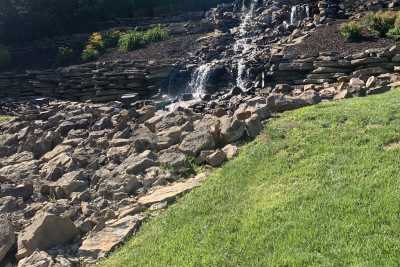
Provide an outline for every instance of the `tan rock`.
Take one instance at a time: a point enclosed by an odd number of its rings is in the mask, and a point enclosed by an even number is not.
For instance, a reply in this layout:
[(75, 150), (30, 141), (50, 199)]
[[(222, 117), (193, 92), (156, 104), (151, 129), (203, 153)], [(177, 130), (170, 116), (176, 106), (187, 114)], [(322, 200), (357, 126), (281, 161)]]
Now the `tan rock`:
[(79, 250), (81, 256), (96, 258), (103, 257), (109, 252), (113, 250), (117, 246), (123, 242), (128, 236), (136, 232), (144, 218), (144, 216), (139, 214), (134, 216), (127, 216), (121, 219), (114, 221), (108, 222), (104, 228), (100, 231), (91, 233), (83, 242)]
[(167, 201), (174, 199), (178, 196), (193, 189), (194, 188), (200, 186), (200, 176), (193, 178), (189, 179), (184, 182), (178, 183), (163, 187), (157, 189), (148, 195), (139, 198), (138, 203), (142, 205), (147, 206), (160, 202)]

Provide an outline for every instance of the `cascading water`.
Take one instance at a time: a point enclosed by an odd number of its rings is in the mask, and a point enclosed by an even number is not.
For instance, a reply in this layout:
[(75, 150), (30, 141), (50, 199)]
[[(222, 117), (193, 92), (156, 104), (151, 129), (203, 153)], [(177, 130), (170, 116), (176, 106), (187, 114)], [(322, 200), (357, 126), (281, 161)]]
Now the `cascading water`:
[(212, 66), (212, 63), (206, 63), (202, 65), (201, 65), (193, 72), (190, 83), (189, 84), (189, 88), (194, 98), (201, 98), (205, 91), (206, 83), (207, 78)]
[(242, 12), (244, 13), (244, 17), (238, 29), (239, 37), (236, 41), (234, 45), (234, 49), (235, 53), (240, 55), (240, 58), (237, 63), (237, 68), (238, 70), (236, 83), (239, 88), (245, 89), (246, 77), (246, 67), (245, 63), (246, 61), (244, 57), (250, 50), (254, 46), (248, 41), (249, 29), (251, 27), (254, 14), (254, 10), (257, 4), (257, 0), (251, 0), (250, 6), (246, 8), (245, 1), (243, 1), (242, 8)]
[(310, 10), (309, 5), (305, 4), (301, 5), (298, 5), (292, 6), (291, 10), (290, 21), (290, 25), (296, 25), (301, 21), (305, 19), (310, 17)]

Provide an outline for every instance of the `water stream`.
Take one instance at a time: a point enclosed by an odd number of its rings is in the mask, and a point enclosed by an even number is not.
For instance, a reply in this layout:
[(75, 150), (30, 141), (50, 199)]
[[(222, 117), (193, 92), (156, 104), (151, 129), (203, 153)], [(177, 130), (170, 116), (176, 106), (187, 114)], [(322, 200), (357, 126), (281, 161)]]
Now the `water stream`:
[(253, 22), (254, 12), (257, 2), (257, 0), (251, 0), (250, 6), (246, 7), (244, 0), (242, 6), (243, 17), (242, 21), (238, 29), (239, 39), (237, 39), (234, 45), (234, 49), (235, 53), (239, 55), (239, 59), (237, 65), (238, 72), (237, 74), (236, 85), (242, 89), (245, 89), (246, 80), (247, 72), (246, 74), (245, 56), (251, 49), (253, 46), (248, 38), (250, 33), (252, 32), (248, 30), (251, 28)]

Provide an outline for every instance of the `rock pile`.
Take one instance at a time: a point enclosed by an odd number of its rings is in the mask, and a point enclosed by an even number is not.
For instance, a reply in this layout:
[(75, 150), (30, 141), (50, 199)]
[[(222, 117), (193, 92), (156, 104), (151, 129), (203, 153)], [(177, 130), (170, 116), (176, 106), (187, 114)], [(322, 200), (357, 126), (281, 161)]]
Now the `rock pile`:
[[(3, 228), (4, 235), (14, 237), (14, 231), (18, 233), (16, 259), (24, 264), (40, 257), (58, 257), (57, 261), (75, 263), (78, 257), (95, 259), (104, 255), (136, 230), (145, 216), (143, 212), (146, 208), (157, 209), (158, 203), (167, 203), (176, 196), (199, 185), (199, 177), (187, 180), (183, 179), (194, 174), (194, 165), (207, 164), (216, 168), (237, 154), (237, 148), (231, 144), (244, 138), (256, 136), (261, 129), (261, 121), (269, 117), (265, 99), (255, 97), (243, 104), (235, 111), (221, 110), (217, 116), (210, 115), (204, 116), (189, 109), (179, 108), (173, 112), (157, 111), (153, 105), (138, 102), (136, 109), (124, 109), (122, 103), (98, 104), (52, 101), (38, 105), (36, 111), (17, 118), (0, 126), (0, 211), (6, 215), (12, 226)], [(1, 242), (0, 256), (5, 257), (16, 244), (12, 237)]]

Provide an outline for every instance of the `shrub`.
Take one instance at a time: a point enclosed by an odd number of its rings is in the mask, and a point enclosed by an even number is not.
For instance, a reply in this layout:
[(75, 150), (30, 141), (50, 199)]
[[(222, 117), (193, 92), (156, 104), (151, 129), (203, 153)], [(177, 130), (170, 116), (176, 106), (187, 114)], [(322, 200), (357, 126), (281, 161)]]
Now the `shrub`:
[(167, 39), (169, 36), (168, 32), (159, 25), (155, 27), (146, 31), (144, 34), (144, 39), (145, 43), (159, 42), (160, 41)]
[(73, 58), (74, 54), (74, 52), (72, 48), (66, 47), (60, 47), (58, 48), (57, 59), (56, 57), (57, 64), (65, 64), (71, 62)]
[(8, 49), (5, 47), (1, 45), (0, 46), (0, 68), (3, 68), (8, 66), (11, 62), (11, 55)]
[(388, 33), (387, 32), (387, 36), (397, 41), (400, 40), (400, 27), (395, 27), (391, 29), (390, 29)]
[(92, 47), (88, 46), (90, 47), (86, 47), (85, 50), (83, 50), (81, 57), (82, 60), (85, 61), (90, 61), (95, 60), (100, 56), (100, 52)]
[(120, 50), (125, 52), (134, 50), (139, 48), (149, 43), (158, 42), (167, 39), (169, 36), (168, 32), (159, 25), (155, 27), (143, 32), (134, 30), (127, 33), (121, 36), (118, 43)]
[(356, 41), (362, 38), (362, 28), (358, 22), (354, 21), (351, 21), (347, 23), (341, 25), (340, 32), (341, 36), (348, 40), (349, 41)]
[(393, 28), (396, 20), (397, 14), (396, 12), (378, 12), (374, 14), (370, 14), (366, 16), (366, 22), (365, 20), (366, 25), (370, 31), (379, 35), (379, 37), (385, 37), (391, 28)]
[(140, 47), (144, 45), (145, 44), (144, 39), (144, 34), (141, 32), (135, 31), (131, 31), (121, 36), (118, 43), (120, 50), (126, 52), (131, 51)]
[(90, 47), (98, 51), (104, 51), (105, 47), (104, 41), (102, 36), (101, 33), (97, 32), (94, 33), (90, 36), (86, 47)]
[(112, 32), (107, 32), (104, 34), (103, 35), (103, 39), (104, 47), (107, 48), (116, 47), (118, 44), (119, 39), (121, 35), (121, 32), (119, 31), (110, 31)]

